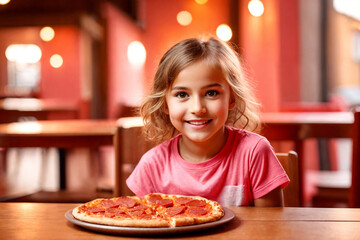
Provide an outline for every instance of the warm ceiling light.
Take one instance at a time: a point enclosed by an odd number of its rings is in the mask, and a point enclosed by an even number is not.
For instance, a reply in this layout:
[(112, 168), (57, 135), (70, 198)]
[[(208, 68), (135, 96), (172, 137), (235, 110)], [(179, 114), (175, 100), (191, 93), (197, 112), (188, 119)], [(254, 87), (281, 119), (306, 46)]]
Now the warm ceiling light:
[(5, 52), (6, 58), (10, 61), (22, 63), (35, 63), (39, 61), (41, 59), (42, 53), (41, 49), (36, 45), (32, 44), (13, 44), (9, 46), (8, 46)]
[(261, 16), (264, 12), (264, 7), (263, 3), (259, 0), (251, 0), (248, 5), (249, 12), (254, 16), (257, 17)]
[(195, 2), (201, 5), (205, 4), (209, 1), (207, 0), (195, 0)]
[(141, 42), (137, 41), (134, 41), (130, 43), (128, 47), (127, 52), (128, 59), (131, 65), (137, 67), (141, 67), (144, 65), (146, 58), (146, 52), (145, 48)]
[(192, 20), (192, 16), (190, 12), (186, 11), (182, 11), (177, 14), (177, 20), (179, 24), (183, 26), (187, 26), (187, 25), (191, 24)]
[(222, 24), (217, 27), (216, 32), (217, 37), (224, 41), (229, 41), (232, 37), (232, 32), (231, 28), (227, 25), (226, 24)]
[(0, 0), (0, 5), (5, 5), (9, 3), (11, 1), (9, 0)]
[(51, 56), (50, 59), (50, 65), (54, 68), (60, 68), (63, 64), (63, 59), (59, 54), (55, 54)]
[(55, 30), (54, 32), (53, 28), (46, 26), (48, 27), (43, 27), (40, 31), (40, 36), (43, 41), (50, 41), (54, 38), (55, 34)]

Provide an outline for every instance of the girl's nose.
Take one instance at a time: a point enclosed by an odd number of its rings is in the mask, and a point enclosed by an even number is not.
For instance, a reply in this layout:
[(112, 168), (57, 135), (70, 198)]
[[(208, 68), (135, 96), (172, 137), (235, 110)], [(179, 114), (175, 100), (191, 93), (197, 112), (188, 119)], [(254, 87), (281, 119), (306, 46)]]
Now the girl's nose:
[(201, 100), (198, 98), (194, 98), (192, 102), (191, 103), (191, 112), (194, 114), (202, 114), (206, 113), (207, 109), (206, 111), (205, 103), (204, 105)]

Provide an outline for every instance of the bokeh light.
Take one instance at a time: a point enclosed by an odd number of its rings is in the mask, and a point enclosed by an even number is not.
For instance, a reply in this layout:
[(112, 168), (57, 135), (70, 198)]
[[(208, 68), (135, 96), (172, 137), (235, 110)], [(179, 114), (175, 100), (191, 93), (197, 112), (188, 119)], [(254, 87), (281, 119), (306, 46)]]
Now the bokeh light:
[(41, 59), (42, 53), (41, 49), (36, 45), (34, 44), (13, 44), (8, 46), (5, 52), (6, 58), (10, 61), (21, 63), (35, 63), (39, 61)]
[(209, 1), (207, 0), (195, 0), (195, 2), (201, 5), (203, 5), (207, 3)]
[(63, 64), (63, 59), (59, 54), (55, 54), (51, 56), (50, 59), (50, 65), (54, 68), (60, 68)]
[(9, 3), (11, 1), (9, 0), (0, 0), (0, 5), (5, 5)]
[(190, 12), (186, 11), (180, 11), (177, 15), (177, 20), (179, 24), (183, 26), (187, 26), (187, 25), (191, 24), (192, 20), (192, 16)]
[(217, 27), (216, 32), (217, 37), (224, 41), (229, 41), (232, 37), (232, 32), (231, 28), (227, 25), (226, 24), (222, 24)]
[(259, 0), (251, 0), (248, 5), (249, 12), (254, 16), (257, 17), (261, 16), (264, 12), (264, 7), (263, 3)]
[(55, 34), (55, 33), (54, 29), (48, 26), (44, 27), (40, 30), (40, 36), (43, 41), (50, 41), (54, 38)]
[(127, 53), (128, 59), (131, 65), (136, 67), (140, 67), (144, 65), (146, 58), (146, 50), (143, 44), (139, 41), (132, 41), (128, 46)]

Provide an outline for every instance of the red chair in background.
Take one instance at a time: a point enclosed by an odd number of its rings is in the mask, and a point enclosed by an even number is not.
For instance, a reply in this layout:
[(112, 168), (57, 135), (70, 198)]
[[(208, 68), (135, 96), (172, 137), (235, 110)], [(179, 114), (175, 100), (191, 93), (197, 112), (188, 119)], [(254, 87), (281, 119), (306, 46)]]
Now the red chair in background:
[(360, 107), (355, 108), (354, 117), (353, 139), (352, 163), (352, 175), (351, 179), (350, 198), (350, 207), (354, 207), (359, 208), (360, 206)]
[[(306, 161), (304, 164), (307, 171), (305, 178), (307, 183), (305, 187), (305, 201), (311, 201), (310, 205), (317, 206), (322, 206), (331, 207), (339, 205), (337, 204), (347, 205), (349, 200), (350, 178), (350, 169), (347, 171), (337, 171), (342, 168), (339, 164), (346, 165), (347, 162), (343, 163), (347, 159), (338, 159), (338, 149), (339, 139), (322, 139), (316, 139), (308, 140), (306, 149), (313, 149), (304, 152)], [(282, 104), (280, 112), (335, 112), (348, 111), (349, 108), (345, 101), (341, 98), (334, 98), (329, 102), (297, 102)]]

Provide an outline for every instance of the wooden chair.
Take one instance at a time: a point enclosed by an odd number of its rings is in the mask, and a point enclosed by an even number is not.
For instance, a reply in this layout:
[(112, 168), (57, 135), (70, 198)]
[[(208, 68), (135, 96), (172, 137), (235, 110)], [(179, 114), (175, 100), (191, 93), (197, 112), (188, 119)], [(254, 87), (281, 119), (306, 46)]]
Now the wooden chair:
[(316, 185), (317, 189), (317, 192), (313, 198), (313, 206), (331, 207), (338, 206), (360, 207), (360, 147), (360, 107), (356, 107), (353, 109), (354, 119), (352, 129), (348, 137), (352, 139), (352, 159), (351, 170), (347, 171), (323, 171), (319, 172), (318, 181)]
[(290, 179), (290, 183), (283, 189), (284, 199), (284, 206), (287, 207), (298, 207), (302, 205), (301, 203), (300, 190), (299, 172), (298, 157), (297, 153), (293, 151), (289, 151), (288, 153), (276, 153), (277, 157), (287, 174)]
[(353, 142), (352, 149), (353, 147), (352, 154), (352, 176), (351, 182), (350, 195), (349, 206), (351, 207), (355, 207), (359, 208), (360, 206), (360, 107), (358, 107), (354, 109), (354, 117), (353, 136), (352, 138)]
[(127, 195), (134, 195), (131, 191), (127, 186), (125, 182), (128, 177), (135, 167), (143, 154), (153, 146), (150, 143), (145, 141), (142, 135), (142, 129), (143, 125), (141, 117), (126, 117), (124, 118), (120, 118), (117, 123), (117, 129), (114, 137), (115, 159), (115, 177), (114, 196)]

